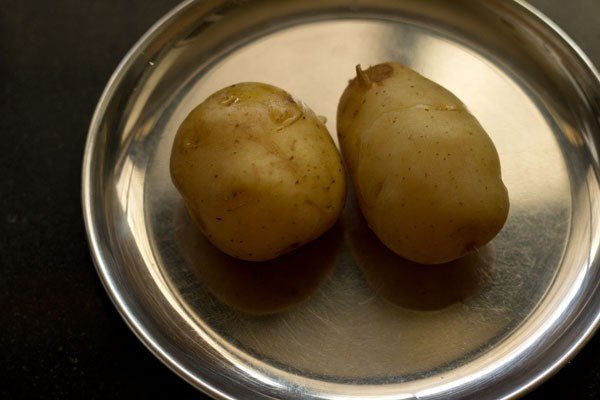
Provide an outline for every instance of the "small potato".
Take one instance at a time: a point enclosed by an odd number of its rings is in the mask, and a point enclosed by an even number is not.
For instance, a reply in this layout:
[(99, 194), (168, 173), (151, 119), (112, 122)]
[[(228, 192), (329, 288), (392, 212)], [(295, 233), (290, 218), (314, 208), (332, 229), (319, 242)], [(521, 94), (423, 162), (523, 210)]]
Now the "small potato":
[(345, 179), (339, 154), (325, 126), (310, 109), (279, 88), (260, 83), (241, 83), (223, 89), (213, 94), (189, 114), (178, 130), (171, 153), (170, 168), (172, 180), (184, 199), (189, 212), (208, 240), (225, 253), (240, 259), (255, 261), (268, 260), (288, 252), (320, 236), (336, 222), (343, 208), (346, 190)]
[(337, 121), (339, 139), (343, 155), (353, 181), (360, 207), (371, 229), (387, 247), (402, 257), (421, 263), (436, 264), (452, 261), (487, 243), (500, 231), (506, 220), (509, 208), (508, 193), (502, 181), (499, 158), (493, 143), (482, 127), (461, 101), (447, 90), (403, 65), (392, 63), (383, 63), (363, 71), (357, 65), (357, 77), (350, 82), (340, 100)]

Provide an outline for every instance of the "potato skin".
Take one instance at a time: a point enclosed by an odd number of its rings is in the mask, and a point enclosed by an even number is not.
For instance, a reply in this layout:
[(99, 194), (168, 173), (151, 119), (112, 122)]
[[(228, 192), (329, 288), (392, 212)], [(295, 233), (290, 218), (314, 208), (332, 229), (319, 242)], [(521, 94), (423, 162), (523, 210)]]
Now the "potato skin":
[(360, 207), (371, 229), (388, 248), (404, 258), (424, 264), (439, 264), (457, 259), (490, 241), (502, 228), (507, 218), (509, 207), (508, 193), (502, 181), (498, 154), (490, 138), (475, 118), (458, 98), (444, 88), (402, 65), (394, 63), (383, 63), (363, 71), (357, 66), (357, 77), (350, 82), (339, 102), (337, 121), (339, 140), (343, 155), (354, 185)]
[(311, 110), (281, 89), (266, 84), (249, 82), (232, 85), (213, 94), (191, 112), (183, 122), (176, 135), (171, 153), (170, 168), (172, 180), (184, 199), (190, 214), (209, 241), (225, 253), (244, 260), (259, 261), (271, 259), (288, 252), (318, 237), (330, 228), (338, 218), (344, 205), (346, 189), (341, 159), (333, 141), (324, 125)]

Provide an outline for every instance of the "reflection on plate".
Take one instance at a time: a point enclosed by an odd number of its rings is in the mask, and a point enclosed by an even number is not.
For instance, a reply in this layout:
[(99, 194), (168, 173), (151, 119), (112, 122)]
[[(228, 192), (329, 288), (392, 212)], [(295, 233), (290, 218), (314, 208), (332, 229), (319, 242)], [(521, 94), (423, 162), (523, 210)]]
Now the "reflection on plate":
[(495, 262), (495, 253), (491, 243), (462, 258), (448, 263), (437, 265), (424, 265), (407, 260), (390, 251), (375, 235), (368, 227), (366, 221), (357, 208), (355, 198), (351, 196), (344, 222), (344, 227), (357, 263), (370, 286), (374, 291), (387, 300), (401, 307), (418, 310), (438, 310), (477, 294), (491, 278)]
[(182, 206), (176, 222), (175, 239), (189, 267), (199, 278), (204, 285), (222, 302), (234, 309), (253, 315), (260, 315), (278, 313), (300, 303), (309, 298), (332, 272), (335, 265), (339, 247), (342, 239), (340, 224), (337, 224), (321, 237), (284, 256), (266, 262), (249, 262), (230, 257), (213, 246), (202, 234)]

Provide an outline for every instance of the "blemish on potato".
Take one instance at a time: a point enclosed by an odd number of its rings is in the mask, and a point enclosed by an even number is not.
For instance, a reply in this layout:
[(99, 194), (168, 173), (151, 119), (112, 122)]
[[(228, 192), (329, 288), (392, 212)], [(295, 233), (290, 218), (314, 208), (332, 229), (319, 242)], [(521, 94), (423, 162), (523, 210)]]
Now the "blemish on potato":
[(388, 64), (379, 64), (375, 66), (370, 67), (367, 71), (369, 78), (373, 81), (378, 83), (392, 76), (393, 72), (393, 67)]

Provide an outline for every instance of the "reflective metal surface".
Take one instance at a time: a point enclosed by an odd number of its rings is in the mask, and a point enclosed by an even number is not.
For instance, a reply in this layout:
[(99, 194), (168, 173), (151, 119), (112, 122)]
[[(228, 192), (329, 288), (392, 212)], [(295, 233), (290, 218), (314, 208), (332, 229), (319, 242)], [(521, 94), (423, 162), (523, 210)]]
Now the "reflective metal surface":
[[(156, 24), (129, 53), (108, 84), (91, 125), (83, 168), (83, 205), (90, 243), (100, 277), (120, 312), (140, 339), (166, 364), (192, 384), (218, 398), (363, 399), (407, 399), (502, 398), (520, 395), (561, 366), (581, 347), (597, 326), (600, 308), (598, 246), (600, 240), (598, 162), (600, 87), (598, 74), (580, 51), (545, 18), (519, 1), (313, 0), (305, 1), (187, 1)], [(498, 149), (511, 202), (509, 221), (494, 241), (474, 255), (446, 267), (420, 267), (397, 258), (373, 237), (358, 214), (351, 193), (341, 222), (324, 237), (290, 255), (262, 266), (232, 260), (212, 248), (195, 230), (168, 175), (168, 159), (175, 131), (188, 112), (211, 92), (238, 81), (260, 81), (280, 86), (305, 101), (316, 113), (327, 116), (329, 130), (335, 135), (336, 104), (357, 63), (368, 65), (388, 60), (402, 62), (451, 90), (463, 100), (489, 133)]]

